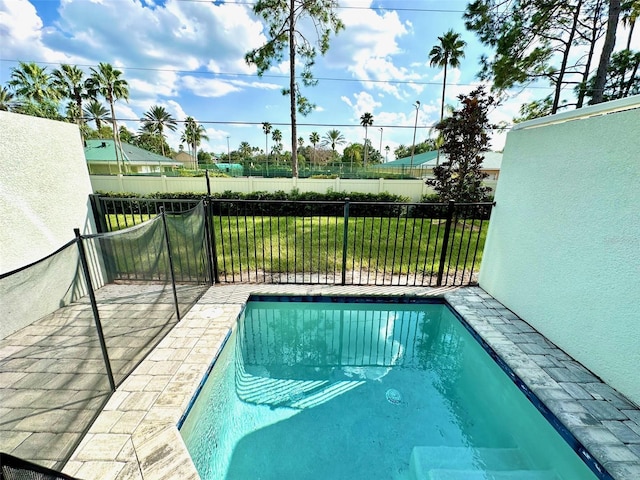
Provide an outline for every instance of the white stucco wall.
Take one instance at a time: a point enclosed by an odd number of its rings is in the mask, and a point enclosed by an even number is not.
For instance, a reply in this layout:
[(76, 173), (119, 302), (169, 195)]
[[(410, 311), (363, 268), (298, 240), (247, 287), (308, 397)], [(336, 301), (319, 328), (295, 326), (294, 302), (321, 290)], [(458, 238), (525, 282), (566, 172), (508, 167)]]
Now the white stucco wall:
[(42, 258), (74, 238), (73, 228), (80, 228), (83, 233), (89, 230), (90, 209), (87, 198), (92, 191), (78, 127), (72, 124), (0, 111), (0, 273), (5, 273)]
[[(639, 405), (640, 398), (640, 95), (632, 98), (523, 124), (508, 134), (499, 182), (479, 279), (480, 286), (609, 384)], [(588, 118), (574, 117), (580, 114), (597, 114)], [(616, 107), (633, 108), (611, 113)]]
[[(93, 222), (88, 197), (92, 191), (77, 125), (0, 111), (0, 274), (9, 272), (46, 257), (74, 238), (73, 229), (77, 227), (84, 233), (94, 233)], [(72, 245), (62, 253), (45, 262), (0, 280), (0, 338), (3, 338), (67, 303), (84, 287), (76, 273), (78, 268), (78, 248)]]

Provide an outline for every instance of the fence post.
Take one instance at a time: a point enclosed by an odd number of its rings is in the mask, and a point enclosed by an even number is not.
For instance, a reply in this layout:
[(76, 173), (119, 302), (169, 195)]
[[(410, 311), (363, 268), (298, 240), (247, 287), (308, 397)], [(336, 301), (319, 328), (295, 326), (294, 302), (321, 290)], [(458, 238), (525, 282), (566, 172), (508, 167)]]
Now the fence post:
[(116, 392), (116, 387), (105, 340), (96, 300), (92, 285), (91, 278), (85, 251), (79, 229), (75, 227), (74, 232), (76, 237), (79, 250), (79, 254), (92, 309), (94, 320), (105, 365), (110, 386), (112, 392)]
[(168, 230), (165, 211), (164, 206), (160, 206), (159, 208), (163, 223), (163, 226), (168, 255), (170, 272), (174, 301), (176, 310), (177, 320), (181, 321), (177, 293), (174, 270), (173, 261)]
[(447, 209), (447, 213), (446, 222), (443, 240), (441, 248), (441, 252), (437, 280), (437, 286), (442, 286), (442, 280), (446, 258), (452, 221), (454, 212), (455, 204), (454, 200), (450, 199), (448, 203)]
[(105, 233), (108, 231), (106, 223), (105, 213), (100, 200), (100, 196), (95, 194), (90, 194), (89, 197), (93, 215), (97, 231), (97, 233)]
[(349, 210), (349, 198), (346, 197), (344, 207), (344, 219), (343, 240), (342, 263), (342, 270), (341, 285), (345, 285), (346, 283), (347, 254), (348, 242), (348, 232)]
[(217, 258), (215, 243), (215, 231), (212, 227), (212, 211), (210, 199), (208, 197), (204, 200), (205, 228), (205, 233), (207, 256), (210, 278), (210, 284), (219, 283), (219, 278)]
[(207, 197), (210, 197), (211, 195), (210, 177), (209, 176), (208, 169), (205, 170), (205, 174), (207, 193)]

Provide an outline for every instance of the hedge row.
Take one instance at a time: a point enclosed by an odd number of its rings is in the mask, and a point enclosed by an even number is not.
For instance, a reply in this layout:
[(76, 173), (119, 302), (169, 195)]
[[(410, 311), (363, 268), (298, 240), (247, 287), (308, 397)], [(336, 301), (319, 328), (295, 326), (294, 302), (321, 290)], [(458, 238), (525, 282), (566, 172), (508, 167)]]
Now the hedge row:
[[(350, 202), (349, 215), (353, 217), (412, 217), (441, 219), (447, 216), (447, 205), (437, 202), (437, 198), (432, 195), (423, 197), (421, 204), (409, 204), (409, 198), (387, 193), (376, 194), (352, 192), (348, 193), (331, 191), (326, 193), (310, 192), (301, 192), (294, 190), (290, 192), (278, 191), (273, 193), (265, 192), (242, 193), (229, 191), (211, 195), (212, 207), (217, 216), (333, 216), (342, 217), (344, 213), (344, 203), (348, 198)], [(159, 192), (145, 195), (130, 193), (98, 192), (99, 196), (116, 200), (103, 202), (103, 208), (106, 214), (157, 214), (159, 205), (163, 205), (168, 213), (180, 212), (194, 205), (206, 196), (201, 193), (190, 192), (176, 193), (165, 193)], [(486, 207), (462, 207), (457, 212), (459, 217), (489, 218)], [(172, 200), (188, 200), (188, 204), (171, 204)], [(120, 202), (116, 199), (133, 199), (129, 202)]]

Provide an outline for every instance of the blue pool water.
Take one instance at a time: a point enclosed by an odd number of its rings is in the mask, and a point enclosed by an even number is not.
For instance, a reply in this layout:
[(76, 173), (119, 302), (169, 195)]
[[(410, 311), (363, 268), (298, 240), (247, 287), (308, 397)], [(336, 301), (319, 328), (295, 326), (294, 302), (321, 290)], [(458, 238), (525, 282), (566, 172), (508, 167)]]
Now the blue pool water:
[(250, 301), (180, 430), (202, 479), (294, 479), (503, 480), (584, 480), (597, 478), (494, 361), (445, 304), (326, 303)]

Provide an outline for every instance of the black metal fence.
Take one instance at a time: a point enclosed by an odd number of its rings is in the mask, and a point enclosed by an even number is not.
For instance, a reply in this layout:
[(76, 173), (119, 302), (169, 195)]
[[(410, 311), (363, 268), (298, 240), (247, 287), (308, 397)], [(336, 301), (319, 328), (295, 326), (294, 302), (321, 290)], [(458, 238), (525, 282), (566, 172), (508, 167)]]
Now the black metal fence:
[[(492, 203), (458, 204), (454, 202), (429, 204), (334, 201), (330, 202), (313, 202), (216, 199), (205, 196), (202, 201), (203, 222), (189, 222), (204, 225), (204, 235), (185, 224), (180, 237), (172, 243), (178, 282), (202, 282), (204, 274), (210, 283), (264, 283), (425, 286), (468, 285), (476, 282), (491, 210)], [(170, 215), (183, 213), (197, 206), (199, 200), (120, 198), (92, 195), (91, 200), (99, 232), (111, 232), (137, 225), (153, 218), (163, 209)], [(129, 262), (120, 261), (119, 267), (111, 270), (112, 279), (150, 280), (135, 264), (136, 248), (112, 253)], [(206, 258), (198, 254), (204, 241)]]

